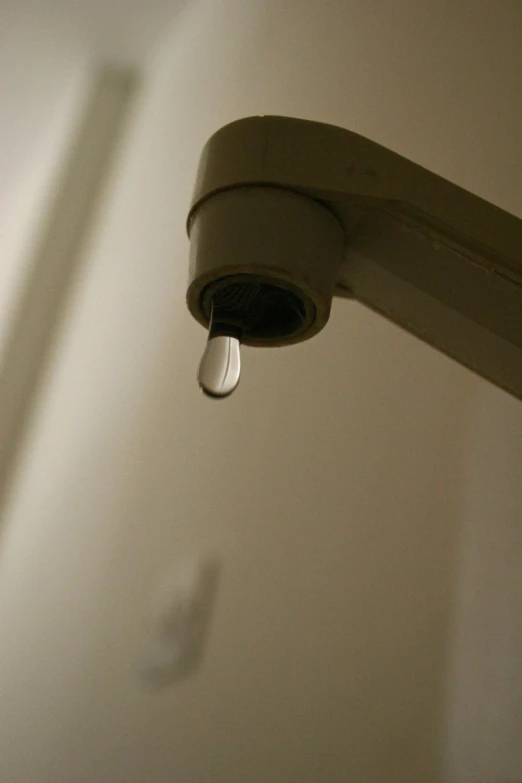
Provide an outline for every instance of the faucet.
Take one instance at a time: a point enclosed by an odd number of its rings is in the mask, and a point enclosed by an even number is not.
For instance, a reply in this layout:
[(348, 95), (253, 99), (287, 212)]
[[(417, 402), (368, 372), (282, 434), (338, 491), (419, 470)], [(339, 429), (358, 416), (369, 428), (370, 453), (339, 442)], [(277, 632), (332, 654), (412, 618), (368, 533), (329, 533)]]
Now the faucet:
[(334, 295), (361, 302), (522, 400), (522, 220), (357, 133), (322, 123), (276, 116), (259, 116), (232, 122), (212, 136), (202, 152), (188, 222), (190, 253), (187, 303), (191, 314), (210, 332), (199, 371), (200, 387), (212, 397), (226, 397), (236, 388), (240, 374), (240, 346), (286, 346), (312, 337), (327, 324)]

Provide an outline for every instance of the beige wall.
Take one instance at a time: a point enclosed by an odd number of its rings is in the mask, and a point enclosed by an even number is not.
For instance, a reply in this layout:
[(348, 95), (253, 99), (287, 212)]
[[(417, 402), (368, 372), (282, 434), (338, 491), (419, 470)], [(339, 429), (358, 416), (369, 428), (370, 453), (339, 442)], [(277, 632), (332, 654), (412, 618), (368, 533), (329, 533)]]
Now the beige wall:
[(522, 499), (521, 476), (522, 454), (522, 413), (520, 403), (490, 387), (484, 387), (476, 404), (466, 473), (463, 511), (459, 534), (459, 564), (451, 640), (448, 758), (454, 781), (519, 781), (522, 774), (522, 525)]
[(32, 251), (42, 226), (47, 198), (57, 179), (63, 153), (76, 126), (85, 95), (87, 70), (84, 57), (66, 40), (57, 40), (52, 28), (33, 19), (18, 20), (18, 25), (0, 5), (0, 101), (2, 121), (0, 131), (0, 360), (9, 336), (9, 331), (32, 260)]
[[(149, 75), (103, 220), (89, 250), (86, 270), (71, 307), (10, 504), (0, 572), (1, 779), (25, 783), (210, 781), (440, 781), (450, 777), (468, 783), (495, 779), (495, 751), (475, 770), (468, 761), (487, 737), (457, 709), (482, 684), (458, 677), (469, 653), (469, 636), (456, 640), (475, 518), (513, 528), (522, 495), (517, 480), (483, 485), (479, 473), (491, 469), (485, 454), (504, 454), (503, 433), (521, 425), (520, 405), (359, 306), (338, 302), (327, 330), (308, 344), (282, 351), (246, 351), (241, 389), (227, 403), (213, 404), (199, 396), (194, 375), (205, 335), (188, 317), (183, 303), (187, 248), (183, 225), (200, 148), (210, 133), (230, 119), (255, 113), (282, 113), (341, 124), (368, 136), (510, 210), (521, 214), (519, 139), (522, 135), (519, 95), (521, 10), (518, 2), (485, 3), (264, 1), (207, 0), (190, 4), (168, 34)], [(177, 558), (191, 551), (213, 551), (222, 561), (223, 577), (206, 660), (196, 679), (154, 695), (144, 689), (134, 672), (146, 642), (146, 612), (157, 582)], [(444, 773), (448, 716), (452, 727), (450, 770)], [(510, 466), (522, 449), (517, 434), (505, 458)], [(489, 515), (484, 516), (481, 492), (487, 492)], [(496, 505), (499, 490), (511, 498)]]

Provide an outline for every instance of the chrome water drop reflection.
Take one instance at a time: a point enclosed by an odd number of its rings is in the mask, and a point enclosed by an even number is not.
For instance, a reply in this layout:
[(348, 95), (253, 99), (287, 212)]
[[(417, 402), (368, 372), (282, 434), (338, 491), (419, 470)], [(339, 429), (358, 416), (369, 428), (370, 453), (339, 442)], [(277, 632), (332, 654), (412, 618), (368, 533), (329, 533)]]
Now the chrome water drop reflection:
[(212, 328), (199, 366), (198, 379), (200, 387), (205, 394), (211, 397), (220, 398), (228, 396), (236, 389), (240, 379), (241, 364), (240, 349), (240, 339), (234, 335), (220, 334), (213, 336)]

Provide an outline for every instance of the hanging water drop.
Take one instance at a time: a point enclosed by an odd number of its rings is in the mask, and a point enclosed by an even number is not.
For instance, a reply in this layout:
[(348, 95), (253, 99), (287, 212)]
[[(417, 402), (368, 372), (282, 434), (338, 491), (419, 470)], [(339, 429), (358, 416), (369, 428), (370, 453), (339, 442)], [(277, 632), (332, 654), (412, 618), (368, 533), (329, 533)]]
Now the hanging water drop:
[(200, 387), (204, 393), (211, 397), (220, 398), (228, 396), (236, 389), (240, 379), (240, 341), (234, 336), (220, 335), (213, 338), (209, 337), (199, 366), (198, 379)]
[(198, 380), (201, 390), (207, 395), (214, 398), (223, 398), (228, 396), (236, 389), (240, 379), (241, 364), (240, 349), (241, 344), (240, 337), (240, 331), (235, 327), (221, 322), (216, 316), (215, 308), (213, 308), (208, 337), (205, 349), (199, 365)]

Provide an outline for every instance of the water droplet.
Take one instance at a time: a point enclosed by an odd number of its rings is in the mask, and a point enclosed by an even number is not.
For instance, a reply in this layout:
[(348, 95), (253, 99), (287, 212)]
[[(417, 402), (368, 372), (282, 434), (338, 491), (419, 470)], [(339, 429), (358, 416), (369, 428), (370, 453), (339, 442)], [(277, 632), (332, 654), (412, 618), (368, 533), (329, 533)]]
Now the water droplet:
[(236, 336), (219, 334), (213, 337), (211, 331), (199, 366), (198, 377), (199, 385), (203, 392), (209, 396), (216, 398), (226, 397), (234, 391), (239, 383), (241, 366), (240, 357), (240, 341)]
[(228, 396), (236, 389), (240, 379), (241, 365), (240, 349), (242, 333), (242, 319), (231, 310), (227, 298), (223, 299), (215, 294), (212, 300), (212, 306), (207, 343), (199, 366), (198, 379), (200, 387), (204, 393), (213, 398), (222, 398)]

